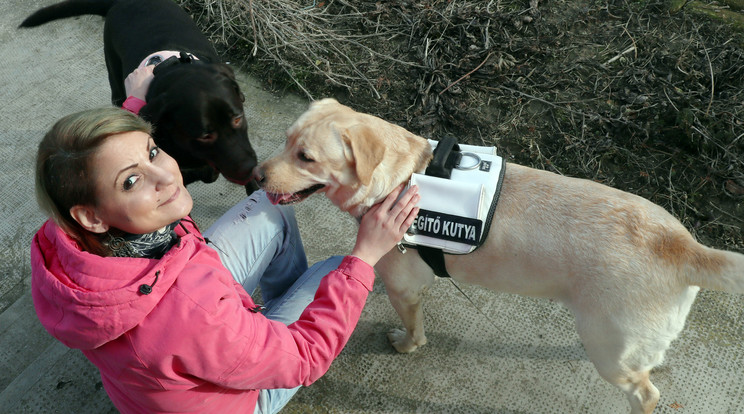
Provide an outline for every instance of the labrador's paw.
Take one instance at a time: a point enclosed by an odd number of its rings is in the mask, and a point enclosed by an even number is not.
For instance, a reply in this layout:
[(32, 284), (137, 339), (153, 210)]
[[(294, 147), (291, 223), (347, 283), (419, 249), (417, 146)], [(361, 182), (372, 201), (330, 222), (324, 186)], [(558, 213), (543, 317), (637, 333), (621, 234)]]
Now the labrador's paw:
[(400, 353), (409, 353), (414, 351), (420, 346), (426, 344), (426, 339), (418, 341), (414, 341), (414, 339), (407, 334), (406, 330), (402, 329), (391, 329), (387, 334), (389, 340), (392, 346)]

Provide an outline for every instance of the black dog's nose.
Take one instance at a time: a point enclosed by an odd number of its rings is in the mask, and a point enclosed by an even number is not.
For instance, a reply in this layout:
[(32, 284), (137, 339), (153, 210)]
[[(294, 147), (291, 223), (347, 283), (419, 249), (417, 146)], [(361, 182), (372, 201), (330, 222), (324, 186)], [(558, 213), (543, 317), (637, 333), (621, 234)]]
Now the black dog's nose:
[(258, 166), (254, 168), (252, 178), (260, 187), (265, 181), (265, 177), (263, 169)]
[(258, 184), (255, 180), (251, 180), (244, 186), (246, 193), (247, 196), (251, 195), (254, 192), (260, 188)]
[(249, 182), (245, 186), (246, 194), (249, 195), (255, 191), (261, 188), (261, 184), (262, 184), (265, 178), (262, 171), (259, 167), (255, 167), (252, 171), (251, 177)]

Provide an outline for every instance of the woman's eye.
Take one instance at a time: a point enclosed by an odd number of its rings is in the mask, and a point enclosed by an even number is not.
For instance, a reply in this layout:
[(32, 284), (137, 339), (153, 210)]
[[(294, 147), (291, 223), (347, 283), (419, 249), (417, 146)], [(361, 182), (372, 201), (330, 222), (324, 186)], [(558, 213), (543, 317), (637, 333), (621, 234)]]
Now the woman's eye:
[(133, 187), (139, 179), (139, 177), (135, 175), (132, 175), (125, 180), (123, 184), (123, 188), (126, 192), (127, 191), (133, 188)]
[(305, 152), (299, 152), (298, 157), (301, 161), (306, 162), (314, 162), (314, 160), (308, 156)]
[(158, 155), (160, 151), (159, 147), (153, 147), (150, 151), (149, 155), (149, 159), (152, 160)]

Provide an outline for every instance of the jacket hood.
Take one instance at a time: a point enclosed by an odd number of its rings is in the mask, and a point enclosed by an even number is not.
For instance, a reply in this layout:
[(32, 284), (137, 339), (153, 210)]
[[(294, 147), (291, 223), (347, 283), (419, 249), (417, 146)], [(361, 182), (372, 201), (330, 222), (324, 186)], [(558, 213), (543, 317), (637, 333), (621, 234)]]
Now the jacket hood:
[[(94, 349), (120, 336), (139, 324), (153, 309), (173, 284), (195, 249), (194, 234), (182, 235), (178, 243), (160, 259), (102, 257), (81, 250), (77, 242), (72, 239), (52, 221), (48, 220), (34, 236), (31, 247), (32, 283), (32, 293), (35, 310), (42, 324), (50, 334), (69, 347), (83, 350)], [(146, 288), (140, 291), (142, 285), (151, 286), (149, 294)], [(191, 253), (182, 251), (192, 249)]]

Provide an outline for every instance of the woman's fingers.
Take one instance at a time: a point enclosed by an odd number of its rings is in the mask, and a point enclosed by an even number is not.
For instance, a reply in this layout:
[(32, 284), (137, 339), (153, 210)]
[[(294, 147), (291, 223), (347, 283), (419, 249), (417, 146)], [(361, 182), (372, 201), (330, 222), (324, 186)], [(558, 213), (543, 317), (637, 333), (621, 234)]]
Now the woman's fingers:
[(391, 209), (395, 204), (395, 202), (398, 198), (401, 192), (405, 186), (405, 182), (397, 187), (384, 199), (382, 203), (380, 203), (380, 207), (383, 211), (387, 211)]
[[(406, 230), (411, 227), (417, 216), (419, 212), (419, 207), (415, 206), (415, 202), (412, 209), (410, 209), (401, 226), (402, 232), (408, 231)], [(416, 202), (417, 203), (420, 198), (420, 196), (419, 196)]]
[(374, 206), (362, 217), (357, 237), (357, 242), (352, 253), (373, 265), (386, 253), (396, 245), (401, 239), (406, 230), (410, 227), (419, 211), (416, 205), (421, 198), (414, 186), (401, 195), (404, 186), (399, 186), (393, 192), (380, 203)]
[(413, 220), (418, 212), (416, 205), (420, 199), (420, 195), (417, 193), (418, 189), (416, 186), (412, 186), (401, 196), (391, 210), (391, 214), (394, 216), (395, 224), (405, 230), (412, 224)]
[(136, 69), (125, 78), (124, 83), (127, 96), (133, 96), (143, 100), (145, 99), (148, 88), (154, 76), (153, 74), (154, 66), (144, 66), (146, 67)]

